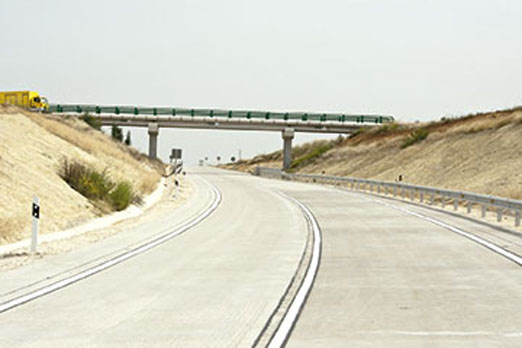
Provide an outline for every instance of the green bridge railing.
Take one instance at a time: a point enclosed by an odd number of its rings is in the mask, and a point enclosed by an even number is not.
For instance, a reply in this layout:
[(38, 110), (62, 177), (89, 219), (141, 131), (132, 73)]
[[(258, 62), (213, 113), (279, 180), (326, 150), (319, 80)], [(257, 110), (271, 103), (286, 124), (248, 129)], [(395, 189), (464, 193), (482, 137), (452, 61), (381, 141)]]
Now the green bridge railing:
[(319, 121), (353, 122), (358, 123), (373, 123), (377, 124), (393, 122), (394, 118), (392, 116), (370, 115), (352, 115), (332, 113), (275, 112), (263, 111), (250, 111), (228, 110), (206, 109), (171, 108), (161, 107), (114, 106), (84, 105), (75, 105), (51, 104), (47, 112), (54, 113), (82, 113), (103, 114), (144, 115), (151, 115), (155, 116), (160, 115), (181, 116), (204, 117), (242, 118), (251, 119), (284, 120)]

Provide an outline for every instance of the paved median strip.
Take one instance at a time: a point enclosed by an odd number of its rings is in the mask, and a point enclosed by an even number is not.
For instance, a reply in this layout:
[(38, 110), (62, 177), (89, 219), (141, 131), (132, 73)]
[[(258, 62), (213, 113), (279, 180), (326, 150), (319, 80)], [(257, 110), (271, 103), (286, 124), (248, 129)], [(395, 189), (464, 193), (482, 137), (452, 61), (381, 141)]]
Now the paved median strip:
[(142, 253), (161, 245), (175, 237), (187, 231), (195, 226), (211, 215), (217, 209), (223, 197), (217, 188), (209, 184), (214, 194), (214, 198), (210, 206), (195, 218), (174, 230), (163, 235), (151, 241), (123, 253), (110, 259), (64, 279), (58, 281), (46, 286), (15, 298), (0, 304), (0, 314), (21, 305), (51, 293), (75, 283), (114, 266)]

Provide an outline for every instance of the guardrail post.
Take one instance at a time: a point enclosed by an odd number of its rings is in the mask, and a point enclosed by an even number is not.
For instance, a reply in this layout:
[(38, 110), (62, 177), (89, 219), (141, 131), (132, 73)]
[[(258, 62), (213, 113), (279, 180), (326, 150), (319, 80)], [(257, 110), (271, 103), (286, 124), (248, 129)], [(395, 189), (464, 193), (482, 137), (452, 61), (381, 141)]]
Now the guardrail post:
[(424, 192), (420, 192), (419, 199), (420, 199), (420, 203), (423, 203), (424, 201)]
[(446, 197), (445, 196), (441, 196), (441, 203), (443, 210), (445, 207), (445, 206), (446, 200), (445, 202)]
[(457, 198), (455, 198), (454, 201), (454, 211), (457, 211), (458, 209), (458, 203), (459, 203)]
[(370, 184), (370, 192), (374, 193), (373, 192), (373, 184)]
[(412, 202), (414, 201), (415, 197), (415, 191), (413, 190), (410, 191), (411, 196), (410, 198)]
[(501, 222), (502, 221), (503, 211), (502, 211), (503, 209), (499, 207), (498, 209), (497, 207), (497, 222)]
[(393, 196), (396, 197), (397, 195), (397, 188), (395, 185), (393, 191)]
[(520, 225), (520, 211), (516, 211), (515, 214), (515, 227), (519, 227)]
[(404, 199), (405, 197), (405, 192), (404, 188), (401, 187), (401, 198)]
[(377, 193), (380, 194), (381, 185), (377, 185)]
[(471, 213), (472, 203), (473, 202), (469, 201), (467, 203), (467, 213), (469, 214)]
[(487, 209), (486, 205), (482, 205), (481, 208), (481, 217), (484, 218), (486, 217), (486, 213)]

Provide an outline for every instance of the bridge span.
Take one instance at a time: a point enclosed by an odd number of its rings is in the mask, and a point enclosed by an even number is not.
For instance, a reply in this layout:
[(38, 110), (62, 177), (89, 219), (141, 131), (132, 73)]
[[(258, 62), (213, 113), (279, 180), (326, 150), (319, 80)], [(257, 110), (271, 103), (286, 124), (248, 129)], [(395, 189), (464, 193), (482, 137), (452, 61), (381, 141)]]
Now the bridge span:
[(253, 131), (276, 131), (281, 133), (283, 141), (283, 169), (289, 169), (292, 160), (291, 155), (292, 141), (296, 132), (324, 133), (337, 134), (350, 134), (363, 127), (376, 126), (395, 121), (392, 116), (374, 115), (359, 115), (334, 113), (279, 112), (206, 109), (198, 109), (155, 107), (115, 106), (83, 105), (72, 105), (52, 104), (48, 111), (54, 114), (83, 114), (87, 113), (94, 118), (99, 120), (102, 125), (113, 126), (111, 125), (130, 127), (147, 127), (149, 136), (149, 157), (157, 158), (157, 139), (160, 128), (182, 128), (228, 130)]

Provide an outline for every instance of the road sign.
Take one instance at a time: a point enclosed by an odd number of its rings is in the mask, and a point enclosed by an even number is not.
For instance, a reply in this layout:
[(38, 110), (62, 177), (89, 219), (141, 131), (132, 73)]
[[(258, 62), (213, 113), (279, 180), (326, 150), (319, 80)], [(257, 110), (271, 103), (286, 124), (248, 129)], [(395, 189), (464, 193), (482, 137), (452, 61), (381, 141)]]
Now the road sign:
[(182, 149), (179, 149), (173, 148), (171, 151), (170, 159), (181, 159), (182, 157)]

